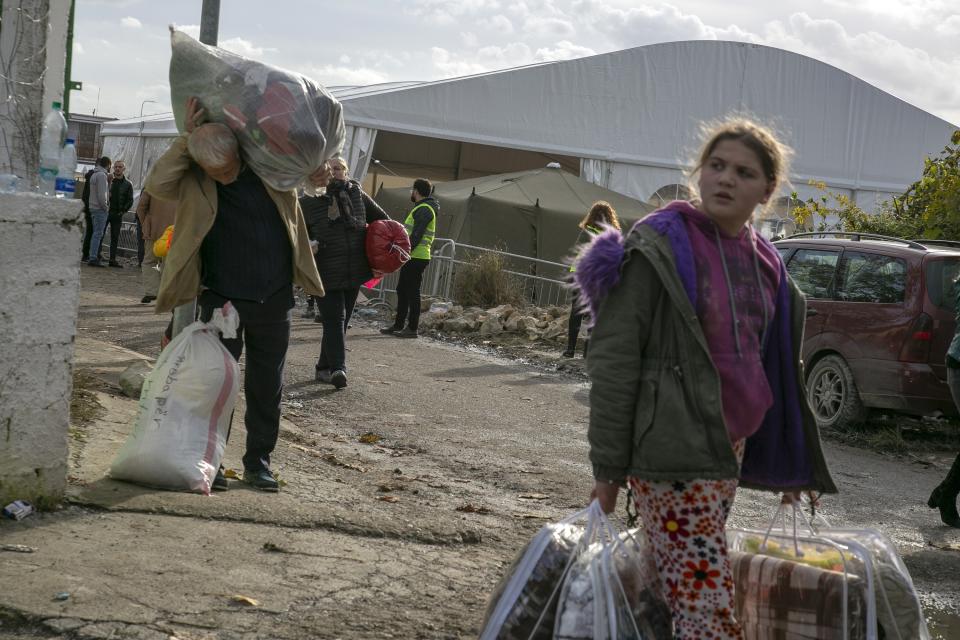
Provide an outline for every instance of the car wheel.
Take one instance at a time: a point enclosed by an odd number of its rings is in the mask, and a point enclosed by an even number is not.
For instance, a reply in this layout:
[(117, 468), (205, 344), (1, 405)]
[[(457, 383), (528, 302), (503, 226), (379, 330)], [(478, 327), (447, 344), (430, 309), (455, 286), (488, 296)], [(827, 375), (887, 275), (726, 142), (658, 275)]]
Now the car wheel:
[(867, 415), (854, 380), (852, 372), (842, 357), (835, 355), (829, 355), (818, 361), (807, 378), (807, 397), (819, 427), (842, 427), (863, 421)]

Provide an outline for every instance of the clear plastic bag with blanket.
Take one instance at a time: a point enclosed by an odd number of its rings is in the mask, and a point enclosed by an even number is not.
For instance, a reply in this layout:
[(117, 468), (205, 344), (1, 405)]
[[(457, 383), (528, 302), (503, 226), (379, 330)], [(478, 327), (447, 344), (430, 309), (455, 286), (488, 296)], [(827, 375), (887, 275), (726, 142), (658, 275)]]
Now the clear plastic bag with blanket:
[(806, 517), (801, 508), (794, 504), (780, 506), (771, 524), (766, 531), (729, 528), (727, 532), (735, 580), (736, 614), (744, 628), (746, 638), (764, 638), (773, 633), (787, 633), (792, 638), (818, 638), (845, 640), (928, 640), (930, 636), (912, 580), (893, 543), (877, 530), (833, 527), (820, 515), (815, 522)]
[(190, 491), (208, 494), (222, 458), (230, 422), (239, 390), (239, 366), (217, 335), (221, 333), (228, 338), (235, 337), (240, 318), (230, 303), (215, 311), (209, 323), (193, 322), (174, 338), (161, 353), (152, 371), (147, 377), (142, 390), (134, 429), (114, 459), (110, 471), (112, 478), (165, 489)]
[(170, 65), (171, 100), (178, 129), (184, 131), (185, 100), (193, 96), (199, 98), (209, 120), (228, 125), (238, 139), (245, 160), (257, 175), (275, 189), (286, 190), (308, 185), (305, 180), (332, 157), (340, 153), (344, 142), (345, 130), (340, 103), (323, 87), (302, 75), (248, 59), (225, 50), (200, 43), (189, 36), (171, 28), (172, 55)]
[(522, 550), (491, 596), (480, 637), (484, 640), (571, 640), (575, 638), (661, 640), (671, 639), (671, 619), (641, 531), (621, 533), (604, 515), (596, 500), (588, 508), (561, 521), (544, 526)]

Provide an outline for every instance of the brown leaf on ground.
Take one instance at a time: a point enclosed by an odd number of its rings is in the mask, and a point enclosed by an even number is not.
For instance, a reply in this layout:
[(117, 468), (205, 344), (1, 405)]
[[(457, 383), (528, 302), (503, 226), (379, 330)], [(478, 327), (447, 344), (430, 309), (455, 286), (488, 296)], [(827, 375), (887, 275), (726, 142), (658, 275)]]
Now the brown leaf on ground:
[(398, 497), (390, 495), (385, 495), (380, 497), (379, 495), (378, 500), (385, 502), (392, 503), (397, 503), (401, 500)]
[(545, 494), (539, 493), (524, 493), (526, 494), (521, 494), (517, 497), (521, 499), (532, 500), (545, 500), (549, 498), (549, 496)]
[(226, 468), (223, 475), (227, 479), (239, 480), (241, 478), (235, 469)]
[(258, 601), (252, 598), (242, 595), (237, 594), (230, 597), (231, 603), (245, 606), (256, 607), (260, 605)]
[(323, 460), (331, 464), (363, 473), (367, 471), (365, 467), (341, 460), (332, 453), (320, 456)]
[(456, 508), (456, 511), (465, 513), (488, 514), (492, 513), (491, 509), (484, 506), (478, 506), (471, 504), (466, 504)]
[(366, 444), (375, 444), (381, 440), (381, 436), (377, 434), (372, 432), (367, 433), (363, 434), (359, 437), (359, 442)]

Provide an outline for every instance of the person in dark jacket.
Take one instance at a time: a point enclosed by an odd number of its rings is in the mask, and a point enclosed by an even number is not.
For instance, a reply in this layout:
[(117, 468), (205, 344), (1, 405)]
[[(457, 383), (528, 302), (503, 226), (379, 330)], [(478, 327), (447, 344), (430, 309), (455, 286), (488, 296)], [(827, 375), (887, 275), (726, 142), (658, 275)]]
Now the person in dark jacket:
[(414, 205), (408, 214), (404, 224), (410, 238), (411, 258), (401, 267), (397, 288), (397, 308), (395, 320), (392, 326), (381, 329), (381, 333), (403, 338), (417, 338), (421, 303), (420, 294), (423, 275), (430, 262), (432, 244), (435, 238), (436, 222), (440, 207), (439, 202), (433, 196), (433, 186), (428, 179), (419, 178), (413, 182), (410, 199)]
[(387, 214), (362, 189), (359, 183), (348, 178), (348, 166), (342, 158), (334, 158), (328, 164), (329, 171), (323, 173), (313, 186), (326, 188), (322, 195), (301, 197), (300, 202), (311, 238), (317, 242), (316, 263), (326, 294), (316, 301), (323, 326), (321, 350), (315, 369), (315, 380), (333, 385), (339, 390), (347, 385), (346, 366), (345, 334), (362, 284), (374, 276), (366, 258), (366, 225), (376, 220), (388, 219)]
[(85, 228), (82, 249), (82, 259), (86, 260), (89, 255), (89, 250), (93, 234), (94, 228), (90, 207), (90, 181), (96, 169), (89, 169), (84, 176), (84, 185), (82, 190), (81, 199), (83, 203), (83, 209), (85, 224)]
[[(621, 226), (615, 210), (607, 201), (598, 201), (591, 206), (587, 214), (579, 224), (580, 231), (575, 246), (577, 251), (594, 236), (601, 232), (606, 224), (620, 230)], [(574, 296), (571, 305), (570, 315), (568, 323), (568, 338), (567, 347), (561, 355), (566, 358), (574, 358), (576, 346), (584, 315), (576, 295)], [(570, 265), (571, 274), (576, 272), (576, 263)], [(587, 344), (584, 344), (584, 356), (586, 356)]]
[(113, 178), (110, 186), (109, 209), (108, 223), (110, 227), (110, 241), (109, 266), (117, 268), (123, 268), (116, 260), (122, 224), (123, 215), (133, 207), (134, 200), (132, 183), (124, 176), (125, 166), (123, 160), (118, 160), (113, 163)]
[[(958, 454), (945, 478), (932, 492), (927, 503), (931, 509), (938, 509), (942, 523), (952, 527), (960, 528), (960, 515), (957, 508), (957, 500), (960, 493), (960, 454)], [(957, 322), (955, 333), (946, 355), (947, 383), (955, 404), (960, 408), (960, 281), (954, 283), (956, 299), (955, 305)]]

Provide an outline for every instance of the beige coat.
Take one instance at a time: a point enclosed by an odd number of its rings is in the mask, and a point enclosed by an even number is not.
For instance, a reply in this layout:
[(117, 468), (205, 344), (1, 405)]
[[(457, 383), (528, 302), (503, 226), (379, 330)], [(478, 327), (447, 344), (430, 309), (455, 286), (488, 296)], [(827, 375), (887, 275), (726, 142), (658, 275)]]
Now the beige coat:
[[(187, 150), (187, 134), (181, 134), (156, 163), (149, 177), (145, 188), (155, 197), (177, 202), (176, 226), (170, 250), (166, 259), (155, 309), (157, 313), (166, 312), (197, 297), (201, 288), (201, 272), (200, 249), (202, 241), (212, 227), (217, 209), (217, 184), (192, 159)], [(302, 287), (308, 295), (324, 296), (324, 292), (311, 249), (304, 220), (295, 191), (278, 191), (265, 184), (266, 190), (275, 203), (287, 229), (292, 248), (293, 266), (293, 282)]]
[(159, 238), (168, 226), (175, 224), (176, 206), (174, 202), (153, 197), (144, 189), (141, 194), (136, 211), (137, 216), (141, 223), (142, 235), (146, 241), (153, 241)]

